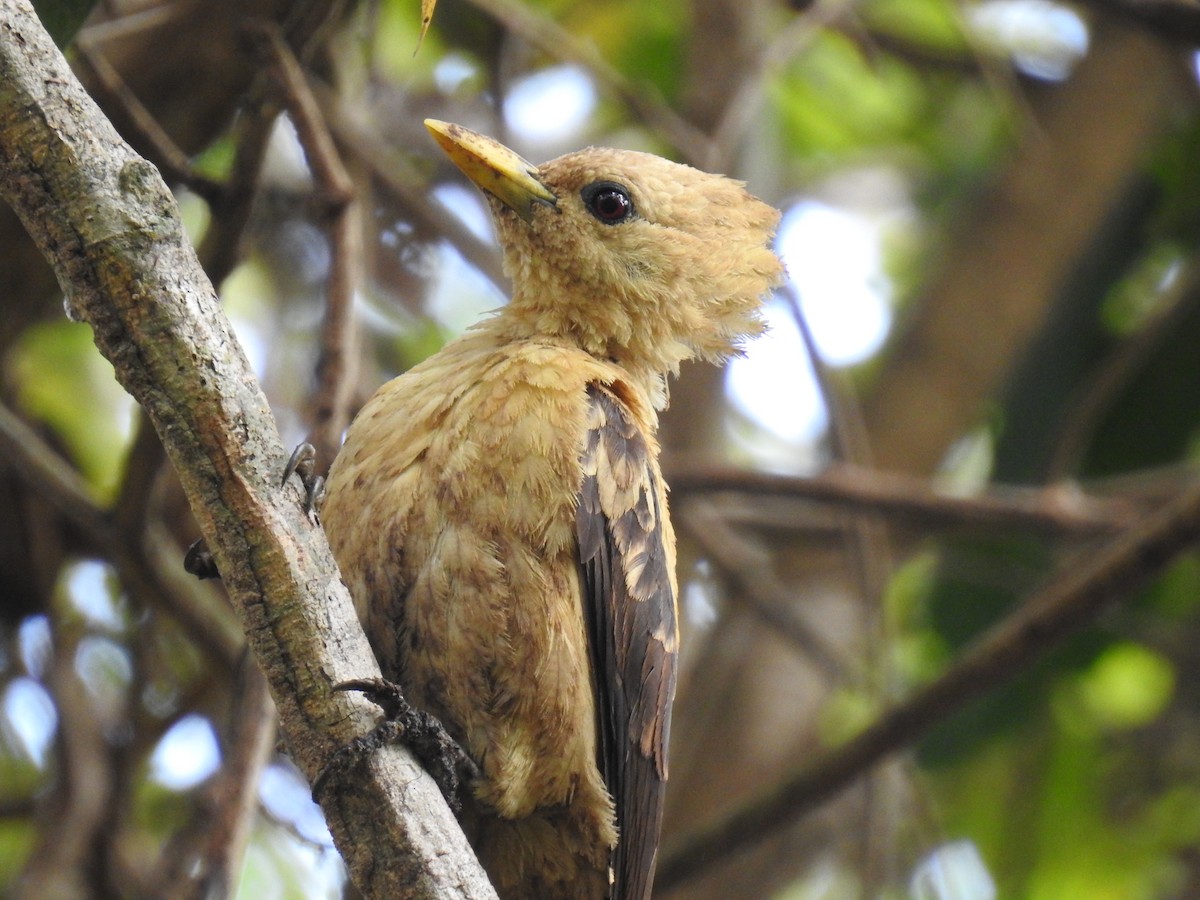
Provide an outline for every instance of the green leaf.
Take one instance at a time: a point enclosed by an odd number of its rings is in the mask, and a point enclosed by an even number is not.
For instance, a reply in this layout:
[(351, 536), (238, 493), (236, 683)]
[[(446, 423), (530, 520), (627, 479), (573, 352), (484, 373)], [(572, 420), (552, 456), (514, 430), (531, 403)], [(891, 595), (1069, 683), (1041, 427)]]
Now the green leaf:
[(885, 33), (905, 38), (928, 50), (956, 50), (967, 54), (971, 50), (963, 32), (961, 7), (946, 0), (871, 0), (860, 9), (865, 23)]
[(1174, 669), (1169, 661), (1151, 650), (1139, 644), (1122, 642), (1109, 647), (1079, 679), (1079, 693), (1083, 706), (1100, 727), (1113, 730), (1145, 726), (1159, 717), (1173, 696), (1175, 681)]
[(23, 334), (10, 359), (21, 407), (32, 416), (47, 424), (65, 447), (70, 458), (93, 488), (99, 501), (111, 498), (122, 470), (120, 463), (131, 434), (134, 403), (116, 381), (111, 366), (95, 349), (88, 326), (63, 320), (33, 326)]

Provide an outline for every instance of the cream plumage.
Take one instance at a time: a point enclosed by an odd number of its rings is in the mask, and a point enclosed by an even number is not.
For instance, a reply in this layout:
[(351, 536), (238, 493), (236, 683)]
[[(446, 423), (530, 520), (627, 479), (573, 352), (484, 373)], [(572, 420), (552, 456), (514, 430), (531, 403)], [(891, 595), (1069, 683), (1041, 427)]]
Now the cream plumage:
[(761, 329), (758, 306), (782, 271), (768, 244), (779, 215), (735, 182), (644, 154), (596, 148), (572, 153), (535, 168), (492, 140), (453, 125), (427, 125), (452, 158), (488, 195), (514, 294), (511, 303), (420, 365), (382, 387), (357, 416), (330, 473), (322, 519), (385, 676), (398, 682), (412, 703), (438, 717), (481, 770), (464, 801), (462, 823), (502, 898), (647, 898), (659, 836), (677, 645), (675, 553), (655, 435), (667, 377), (689, 356), (719, 360)]

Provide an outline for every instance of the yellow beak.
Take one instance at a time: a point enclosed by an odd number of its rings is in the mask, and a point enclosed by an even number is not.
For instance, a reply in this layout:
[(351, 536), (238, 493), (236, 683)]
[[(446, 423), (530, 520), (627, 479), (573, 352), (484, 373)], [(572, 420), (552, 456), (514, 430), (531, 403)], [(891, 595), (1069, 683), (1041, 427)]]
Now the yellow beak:
[(501, 202), (527, 221), (531, 220), (535, 202), (553, 206), (557, 206), (557, 197), (541, 180), (536, 173), (536, 167), (496, 140), (458, 125), (427, 118), (424, 123), (434, 138), (454, 163), (475, 185)]

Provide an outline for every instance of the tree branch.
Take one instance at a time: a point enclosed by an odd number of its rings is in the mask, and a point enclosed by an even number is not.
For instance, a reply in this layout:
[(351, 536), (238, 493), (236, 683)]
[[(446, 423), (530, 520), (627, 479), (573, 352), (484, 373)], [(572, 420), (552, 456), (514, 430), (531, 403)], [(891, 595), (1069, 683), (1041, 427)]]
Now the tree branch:
[[(25, 0), (0, 0), (0, 189), (55, 270), (72, 312), (92, 325), (97, 346), (113, 364), (119, 380), (147, 411), (179, 476), (197, 519), (217, 560), (251, 648), (269, 682), (291, 753), (302, 771), (312, 780), (335, 750), (370, 725), (368, 705), (352, 696), (331, 696), (333, 683), (379, 674), (321, 530), (304, 517), (297, 489), (279, 490), (277, 481), (285, 460), (271, 412), (180, 224), (176, 204), (156, 170), (127, 147), (84, 91)], [(490, 897), (495, 895), (432, 780), (399, 748), (388, 748), (363, 765), (356, 783), (327, 792), (324, 812), (357, 887), (371, 897)]]
[(468, 262), (500, 289), (507, 289), (508, 281), (502, 270), (499, 251), (493, 244), (476, 236), (460, 219), (440, 202), (431, 202), (429, 190), (432, 185), (428, 177), (417, 172), (394, 147), (384, 140), (363, 115), (354, 111), (326, 85), (312, 82), (309, 86), (318, 102), (327, 127), (331, 129), (346, 156), (360, 164), (402, 203), (405, 212), (420, 229), (427, 230), (445, 240)]
[(472, 5), (493, 18), (507, 29), (550, 57), (584, 68), (604, 88), (612, 93), (638, 115), (643, 122), (690, 161), (698, 165), (713, 156), (712, 142), (706, 134), (682, 117), (648, 86), (631, 83), (620, 71), (606, 61), (594, 46), (581, 40), (529, 5), (511, 0), (471, 0)]
[(695, 541), (705, 556), (715, 563), (736, 589), (736, 602), (790, 643), (808, 658), (829, 678), (844, 681), (850, 680), (851, 673), (838, 648), (797, 614), (794, 594), (775, 573), (769, 554), (749, 544), (707, 500), (687, 502), (678, 509), (677, 518), (679, 523)]
[(316, 471), (325, 471), (333, 461), (351, 414), (355, 335), (352, 318), (354, 293), (359, 281), (359, 221), (361, 212), (355, 198), (353, 182), (342, 161), (303, 70), (278, 28), (266, 25), (251, 31), (258, 45), (259, 55), (268, 63), (278, 83), (282, 97), (303, 148), (318, 196), (328, 209), (326, 227), (330, 249), (330, 262), (315, 384), (309, 402), (310, 440), (316, 450)]
[(1019, 529), (1057, 536), (1098, 537), (1119, 532), (1136, 520), (1137, 514), (1151, 507), (1153, 501), (1138, 498), (1083, 496), (1058, 488), (998, 488), (987, 494), (965, 497), (936, 492), (925, 479), (844, 464), (833, 464), (816, 476), (804, 477), (748, 470), (677, 457), (668, 465), (666, 474), (675, 496), (731, 492), (751, 497), (783, 498), (828, 505), (851, 511), (910, 521), (924, 528)]
[(750, 845), (837, 795), (886, 757), (920, 740), (935, 725), (944, 721), (975, 700), (1027, 670), (1030, 663), (1093, 621), (1110, 602), (1129, 596), (1200, 539), (1200, 485), (1194, 485), (1170, 505), (1127, 530), (1089, 558), (1068, 563), (1051, 583), (988, 633), (945, 672), (842, 746), (832, 748), (811, 764), (796, 771), (770, 793), (698, 833), (662, 860), (657, 885), (665, 892)]
[(128, 591), (146, 599), (146, 605), (159, 605), (178, 621), (201, 649), (232, 671), (243, 653), (242, 637), (225, 604), (218, 605), (212, 588), (185, 576), (179, 565), (178, 549), (161, 524), (144, 529), (128, 527), (121, 496), (116, 511), (108, 512), (95, 504), (82, 477), (7, 407), (0, 402), (0, 466), (11, 470), (115, 567)]

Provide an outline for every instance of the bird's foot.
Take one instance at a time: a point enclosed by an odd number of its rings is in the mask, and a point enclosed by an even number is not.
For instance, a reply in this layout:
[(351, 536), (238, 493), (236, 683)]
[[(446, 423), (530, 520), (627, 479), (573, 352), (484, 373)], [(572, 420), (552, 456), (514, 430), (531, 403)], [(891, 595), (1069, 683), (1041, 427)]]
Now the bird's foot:
[(379, 678), (349, 681), (334, 686), (335, 691), (358, 691), (381, 708), (385, 717), (368, 733), (355, 739), (337, 751), (315, 779), (312, 792), (314, 800), (319, 800), (331, 778), (340, 778), (372, 752), (386, 745), (403, 741), (435, 780), (448, 804), (457, 813), (461, 807), (461, 792), (464, 786), (480, 775), (478, 767), (437, 718), (410, 705), (399, 687), (393, 683)]
[[(311, 443), (303, 442), (296, 447), (284, 469), (280, 487), (286, 486), (288, 480), (294, 473), (299, 475), (305, 491), (304, 508), (306, 514), (319, 513), (325, 497), (325, 479), (315, 473), (316, 450)], [(220, 577), (220, 571), (203, 537), (189, 546), (184, 558), (184, 570), (202, 580)]]
[(288, 480), (294, 474), (298, 474), (305, 489), (304, 511), (309, 514), (319, 513), (325, 497), (325, 478), (315, 473), (316, 450), (313, 445), (307, 442), (302, 442), (294, 450), (284, 470), (280, 487), (286, 486)]
[(201, 580), (221, 577), (216, 562), (203, 536), (192, 543), (186, 551), (183, 563), (185, 571)]

